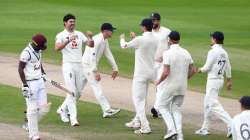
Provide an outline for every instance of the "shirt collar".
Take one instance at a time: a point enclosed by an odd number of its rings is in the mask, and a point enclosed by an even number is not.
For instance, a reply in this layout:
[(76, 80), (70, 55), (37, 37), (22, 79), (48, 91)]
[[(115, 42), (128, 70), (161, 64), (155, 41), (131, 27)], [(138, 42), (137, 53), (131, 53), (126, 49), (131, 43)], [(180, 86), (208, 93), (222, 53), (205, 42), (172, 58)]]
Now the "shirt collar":
[(212, 49), (218, 47), (222, 47), (222, 45), (220, 44), (215, 44), (211, 47)]
[(100, 31), (99, 35), (102, 40), (105, 40), (104, 37), (103, 33), (101, 32)]
[(171, 47), (170, 48), (180, 47), (179, 44), (173, 44), (169, 46)]
[(161, 25), (160, 28), (157, 30), (152, 30), (153, 32), (157, 32), (156, 33), (161, 31), (162, 29)]
[(34, 50), (34, 49), (31, 44), (30, 42), (29, 44), (29, 48), (32, 52), (39, 53), (42, 51), (40, 49), (38, 52)]
[(71, 34), (69, 33), (74, 33), (74, 31), (72, 32), (67, 31), (69, 30), (64, 29), (64, 32), (68, 33)]
[(245, 110), (241, 112), (243, 113), (241, 114), (245, 114), (248, 113), (246, 114), (250, 113), (250, 110)]
[(147, 31), (142, 34), (143, 36), (146, 35), (152, 34), (152, 32), (149, 32)]

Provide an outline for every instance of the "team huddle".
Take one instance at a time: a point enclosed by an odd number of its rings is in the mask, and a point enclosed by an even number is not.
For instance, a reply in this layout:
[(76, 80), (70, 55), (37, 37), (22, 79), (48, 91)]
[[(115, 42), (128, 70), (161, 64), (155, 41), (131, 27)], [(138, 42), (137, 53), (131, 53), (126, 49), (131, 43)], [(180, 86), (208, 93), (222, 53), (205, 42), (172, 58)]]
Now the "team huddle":
[[(206, 94), (204, 102), (204, 121), (201, 129), (197, 130), (194, 134), (203, 135), (208, 135), (211, 121), (211, 117), (217, 117), (226, 123), (228, 128), (228, 132), (227, 137), (233, 137), (234, 140), (250, 140), (250, 132), (245, 129), (242, 133), (242, 127), (249, 128), (250, 122), (245, 116), (249, 115), (250, 101), (249, 97), (244, 97), (240, 100), (243, 112), (243, 119), (237, 116), (237, 120), (233, 120), (218, 101), (219, 93), (223, 86), (224, 82), (224, 75), (226, 75), (227, 87), (229, 91), (232, 87), (231, 67), (228, 54), (222, 47), (224, 39), (223, 33), (218, 31), (211, 34), (211, 49), (208, 53), (207, 59), (205, 65), (200, 68), (195, 67), (190, 53), (185, 49), (180, 46), (181, 37), (179, 32), (171, 30), (160, 25), (161, 17), (159, 13), (152, 13), (150, 17), (142, 20), (141, 24), (142, 35), (137, 35), (133, 32), (130, 33), (131, 41), (127, 41), (124, 34), (120, 34), (120, 45), (121, 49), (135, 49), (135, 64), (132, 87), (132, 93), (135, 110), (135, 115), (130, 122), (125, 123), (126, 127), (133, 129), (135, 134), (148, 134), (152, 132), (145, 110), (149, 84), (153, 82), (156, 87), (156, 98), (155, 103), (151, 111), (154, 117), (162, 117), (167, 127), (166, 135), (164, 137), (165, 140), (175, 139), (180, 140), (184, 140), (182, 129), (182, 116), (181, 109), (188, 86), (188, 79), (197, 73), (208, 73), (206, 89)], [(111, 78), (114, 80), (118, 75), (118, 67), (110, 49), (108, 40), (116, 29), (111, 23), (103, 23), (100, 28), (100, 32), (96, 35), (89, 31), (84, 34), (74, 29), (76, 20), (75, 16), (69, 13), (63, 17), (64, 30), (56, 35), (55, 40), (55, 50), (62, 52), (62, 71), (66, 88), (73, 93), (67, 95), (63, 103), (58, 107), (57, 111), (63, 123), (70, 123), (72, 127), (80, 126), (77, 117), (77, 102), (81, 95), (83, 88), (89, 83), (99, 104), (103, 112), (103, 118), (111, 117), (119, 113), (120, 109), (112, 108), (108, 100), (103, 94), (100, 82), (101, 76), (98, 70), (98, 65), (100, 60), (103, 55), (106, 57), (112, 68)], [(27, 126), (30, 140), (41, 140), (38, 129), (38, 122), (49, 112), (51, 103), (47, 102), (47, 95), (44, 84), (48, 79), (41, 63), (42, 53), (47, 47), (47, 40), (45, 36), (41, 34), (37, 34), (32, 37), (32, 41), (28, 45), (21, 53), (20, 58), (18, 71), (22, 82), (22, 93), (26, 100), (27, 112)], [(85, 51), (82, 50), (85, 45)], [(245, 124), (243, 126), (238, 124)]]

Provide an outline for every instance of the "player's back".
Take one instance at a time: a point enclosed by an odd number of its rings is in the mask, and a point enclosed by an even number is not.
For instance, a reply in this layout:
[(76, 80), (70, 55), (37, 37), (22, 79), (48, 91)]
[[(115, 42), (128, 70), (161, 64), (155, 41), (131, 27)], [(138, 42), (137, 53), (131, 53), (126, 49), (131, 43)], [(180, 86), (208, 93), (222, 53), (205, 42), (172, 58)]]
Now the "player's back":
[(158, 44), (158, 42), (155, 36), (150, 32), (146, 32), (142, 35), (144, 36), (139, 36), (139, 42), (140, 42), (138, 47), (135, 52), (135, 71), (134, 76), (140, 75), (141, 76), (152, 76), (154, 73), (153, 66), (154, 68), (154, 59)]
[(227, 52), (223, 49), (222, 45), (216, 44), (212, 47), (212, 48), (209, 53), (212, 53), (213, 59), (213, 64), (211, 69), (208, 73), (208, 78), (223, 79), (224, 77), (225, 70), (227, 69), (230, 64)]
[(165, 51), (163, 55), (163, 64), (168, 65), (169, 63), (170, 69), (170, 73), (164, 82), (166, 87), (168, 89), (184, 92), (187, 88), (188, 73), (189, 67), (190, 64), (193, 63), (191, 56), (187, 50), (181, 47), (177, 44), (173, 45), (171, 45), (169, 50)]
[(233, 122), (233, 140), (249, 140), (250, 138), (250, 110), (246, 110), (239, 114), (234, 117)]

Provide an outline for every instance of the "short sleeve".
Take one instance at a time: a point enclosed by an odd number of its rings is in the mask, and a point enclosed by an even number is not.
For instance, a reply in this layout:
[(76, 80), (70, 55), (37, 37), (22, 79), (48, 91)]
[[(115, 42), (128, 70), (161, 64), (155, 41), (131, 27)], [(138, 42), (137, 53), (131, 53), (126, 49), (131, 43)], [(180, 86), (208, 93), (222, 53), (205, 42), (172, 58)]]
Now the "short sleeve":
[(189, 54), (191, 53), (188, 53), (189, 57), (189, 60), (190, 64), (193, 64), (194, 62), (191, 55)]
[(56, 43), (63, 43), (63, 39), (61, 35), (62, 34), (57, 34), (55, 40)]
[(23, 62), (28, 62), (31, 58), (31, 56), (29, 52), (27, 51), (29, 50), (23, 50), (20, 56), (20, 59), (19, 60)]
[(169, 51), (165, 51), (163, 54), (163, 64), (166, 65), (170, 65), (170, 56), (168, 52)]

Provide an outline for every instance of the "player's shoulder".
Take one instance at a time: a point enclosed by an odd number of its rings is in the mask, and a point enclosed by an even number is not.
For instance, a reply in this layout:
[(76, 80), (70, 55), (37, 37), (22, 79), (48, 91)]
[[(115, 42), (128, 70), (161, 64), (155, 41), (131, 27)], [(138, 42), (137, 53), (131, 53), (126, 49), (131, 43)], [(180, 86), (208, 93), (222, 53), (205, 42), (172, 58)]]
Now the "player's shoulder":
[(171, 33), (170, 32), (172, 31), (168, 28), (163, 26), (160, 27), (162, 31), (163, 30), (165, 32)]
[(57, 33), (56, 37), (60, 37), (66, 34), (65, 30), (62, 31), (58, 33)]
[(84, 35), (83, 32), (82, 32), (78, 30), (73, 31), (77, 34)]
[(240, 119), (242, 115), (242, 113), (240, 113), (236, 115), (233, 117), (233, 122), (237, 122), (239, 119), (240, 121)]

